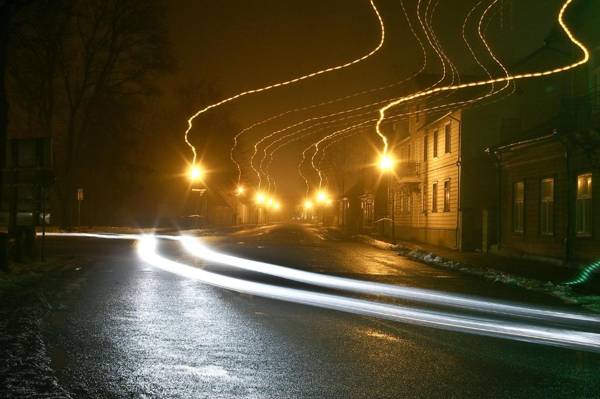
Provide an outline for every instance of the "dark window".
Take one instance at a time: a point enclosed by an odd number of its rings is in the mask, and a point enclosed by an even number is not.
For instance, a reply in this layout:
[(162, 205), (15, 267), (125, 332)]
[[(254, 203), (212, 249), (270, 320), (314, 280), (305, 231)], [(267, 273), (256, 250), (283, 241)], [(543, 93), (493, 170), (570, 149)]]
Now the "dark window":
[(438, 188), (438, 183), (433, 183), (432, 190), (432, 212), (435, 213), (438, 211), (437, 203), (438, 201), (438, 192), (437, 194)]
[(445, 153), (450, 153), (451, 151), (451, 126), (452, 125), (448, 124), (446, 125), (445, 126)]
[(423, 157), (424, 161), (427, 161), (428, 159), (428, 137), (429, 136), (425, 135), (423, 141)]
[(450, 212), (450, 201), (451, 187), (450, 180), (446, 180), (444, 183), (444, 212)]
[(433, 136), (433, 157), (436, 158), (438, 157), (438, 139), (439, 133), (438, 135), (438, 130), (435, 130)]
[(428, 203), (428, 194), (427, 185), (425, 184), (423, 184), (422, 206), (422, 212), (425, 213), (427, 212), (428, 206), (427, 201)]
[(577, 180), (576, 216), (576, 232), (578, 236), (590, 236), (592, 233), (592, 174), (590, 173), (578, 175)]
[(513, 231), (516, 233), (524, 233), (524, 210), (525, 188), (525, 184), (522, 180), (518, 182), (514, 183), (513, 190)]
[(540, 224), (540, 230), (542, 235), (547, 235), (549, 236), (554, 234), (554, 179), (552, 178), (542, 179), (541, 183)]

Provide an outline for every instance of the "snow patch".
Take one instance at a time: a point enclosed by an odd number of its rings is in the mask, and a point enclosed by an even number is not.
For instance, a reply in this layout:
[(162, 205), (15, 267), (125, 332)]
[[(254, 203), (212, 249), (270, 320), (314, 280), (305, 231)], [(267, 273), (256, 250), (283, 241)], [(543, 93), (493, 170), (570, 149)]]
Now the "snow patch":
[(399, 254), (406, 257), (432, 265), (458, 271), (464, 273), (481, 277), (493, 281), (515, 286), (529, 290), (546, 293), (559, 298), (567, 303), (580, 305), (595, 312), (600, 312), (600, 296), (581, 295), (576, 292), (569, 286), (546, 281), (528, 278), (508, 273), (491, 268), (481, 268), (472, 266), (448, 259), (443, 258), (432, 253), (418, 249), (411, 249), (400, 246), (396, 248)]

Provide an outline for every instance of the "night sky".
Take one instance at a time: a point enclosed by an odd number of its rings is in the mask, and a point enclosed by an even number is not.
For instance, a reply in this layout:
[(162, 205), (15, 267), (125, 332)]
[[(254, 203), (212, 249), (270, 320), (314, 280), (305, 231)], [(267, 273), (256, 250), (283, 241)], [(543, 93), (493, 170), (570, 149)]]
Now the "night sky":
[[(170, 0), (168, 4), (168, 25), (176, 68), (161, 84), (164, 94), (160, 101), (165, 118), (172, 117), (167, 110), (176, 108), (187, 116), (197, 108), (242, 91), (285, 80), (326, 67), (346, 62), (370, 51), (378, 43), (378, 25), (367, 0), (287, 1), (200, 1)], [(261, 94), (249, 96), (211, 112), (196, 121), (191, 137), (205, 154), (206, 165), (224, 175), (234, 167), (227, 159), (233, 133), (255, 122), (295, 107), (304, 106), (395, 82), (414, 73), (422, 65), (421, 51), (406, 22), (399, 0), (377, 0), (377, 4), (386, 25), (386, 43), (381, 52), (364, 62), (348, 69)], [(561, 2), (557, 0), (512, 1), (504, 0), (503, 14), (496, 12), (488, 25), (487, 36), (499, 58), (509, 66), (541, 46), (552, 27)], [(475, 0), (441, 1), (437, 6), (432, 22), (439, 41), (460, 72), (465, 75), (479, 73), (462, 40), (461, 29), (465, 17)], [(340, 104), (336, 107), (281, 119), (276, 123), (256, 129), (247, 139), (251, 143), (273, 130), (326, 111), (332, 112), (398, 95), (391, 89)], [(302, 182), (295, 171), (300, 150), (292, 146), (276, 160), (280, 183), (279, 188), (291, 194), (298, 194)], [(184, 158), (191, 157), (182, 140), (186, 117), (181, 113), (182, 119), (160, 129), (159, 136), (166, 135), (177, 149), (177, 157), (167, 158), (181, 167)], [(415, 0), (404, 0), (413, 26), (417, 27)], [(439, 73), (440, 65), (429, 50), (427, 72)], [(469, 40), (476, 42), (474, 25), (478, 16), (471, 23)], [(202, 94), (207, 88), (212, 95)], [(223, 119), (232, 122), (223, 126)]]

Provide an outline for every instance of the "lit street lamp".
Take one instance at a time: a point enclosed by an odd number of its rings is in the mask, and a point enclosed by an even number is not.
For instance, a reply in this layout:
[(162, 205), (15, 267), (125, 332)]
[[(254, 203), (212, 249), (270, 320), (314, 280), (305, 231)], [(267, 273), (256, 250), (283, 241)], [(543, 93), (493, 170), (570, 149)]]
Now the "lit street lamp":
[(387, 198), (390, 203), (391, 236), (392, 241), (395, 241), (395, 201), (394, 194), (391, 189), (391, 185), (394, 172), (394, 168), (397, 161), (390, 155), (385, 153), (380, 156), (378, 163), (378, 167), (382, 173), (387, 175), (386, 183), (387, 187)]
[(191, 165), (188, 171), (188, 177), (191, 182), (195, 182), (200, 181), (204, 178), (205, 173), (204, 169), (200, 166), (196, 165)]
[[(204, 207), (203, 201), (204, 195), (207, 190), (205, 187), (198, 187), (197, 184), (202, 183), (205, 176), (205, 170), (199, 165), (194, 164), (189, 167), (187, 175), (189, 180), (192, 185), (191, 192), (197, 192), (199, 196), (198, 197), (197, 210), (196, 210), (198, 221), (197, 228), (201, 228), (201, 214)], [(208, 209), (205, 210), (208, 211)]]

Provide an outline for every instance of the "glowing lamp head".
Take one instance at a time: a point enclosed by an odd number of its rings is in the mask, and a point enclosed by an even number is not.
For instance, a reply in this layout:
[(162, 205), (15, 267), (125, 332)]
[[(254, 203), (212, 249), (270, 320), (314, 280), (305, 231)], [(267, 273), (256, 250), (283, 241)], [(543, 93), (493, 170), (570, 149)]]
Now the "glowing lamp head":
[(309, 200), (305, 200), (303, 206), (305, 210), (309, 210), (312, 209), (314, 205), (313, 202)]
[(281, 204), (277, 201), (275, 201), (272, 206), (275, 211), (279, 211), (281, 208)]
[(328, 199), (328, 196), (326, 192), (322, 190), (320, 190), (316, 195), (317, 202), (321, 203), (325, 203)]
[(188, 178), (193, 182), (200, 180), (204, 177), (204, 171), (200, 166), (196, 165), (193, 165), (189, 168), (188, 173)]
[(381, 171), (386, 172), (390, 171), (393, 169), (395, 161), (392, 157), (386, 154), (384, 154), (380, 157), (379, 161), (378, 166)]
[(244, 194), (246, 190), (244, 186), (240, 185), (236, 188), (236, 195), (240, 196)]
[(260, 205), (260, 204), (264, 204), (266, 200), (266, 196), (262, 193), (257, 193), (255, 197), (255, 202)]

